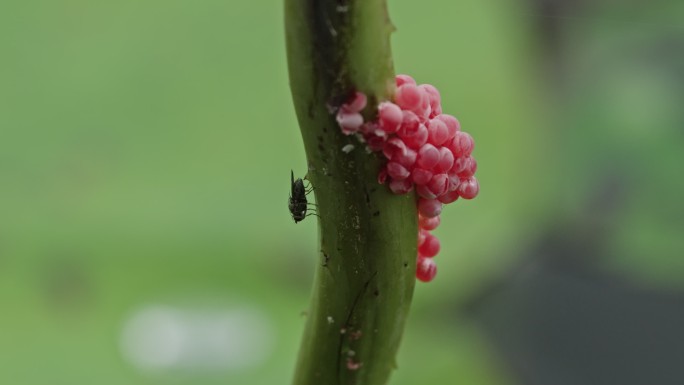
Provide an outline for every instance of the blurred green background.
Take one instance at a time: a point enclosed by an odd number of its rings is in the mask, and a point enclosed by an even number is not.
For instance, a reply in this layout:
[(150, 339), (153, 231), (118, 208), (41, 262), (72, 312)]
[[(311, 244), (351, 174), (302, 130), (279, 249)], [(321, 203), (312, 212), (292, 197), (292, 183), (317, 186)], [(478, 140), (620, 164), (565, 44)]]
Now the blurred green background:
[[(296, 356), (316, 260), (316, 229), (314, 219), (295, 225), (286, 210), (290, 168), (302, 176), (306, 162), (289, 92), (280, 1), (162, 1), (4, 0), (0, 12), (0, 384), (289, 384)], [(456, 115), (476, 140), (481, 194), (477, 199), (448, 206), (437, 234), (442, 241), (438, 278), (418, 287), (392, 384), (684, 384), (684, 257), (684, 182), (684, 3), (680, 1), (428, 0), (419, 2), (390, 1), (396, 70), (440, 87), (445, 112)]]

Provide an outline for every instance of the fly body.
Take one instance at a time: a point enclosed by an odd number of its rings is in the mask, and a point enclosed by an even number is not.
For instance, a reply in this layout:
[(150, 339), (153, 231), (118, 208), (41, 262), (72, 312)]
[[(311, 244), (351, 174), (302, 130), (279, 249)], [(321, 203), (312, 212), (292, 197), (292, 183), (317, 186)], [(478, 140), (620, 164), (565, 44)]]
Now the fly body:
[(306, 196), (308, 192), (305, 187), (302, 179), (297, 177), (296, 181), (292, 170), (291, 173), (291, 190), (288, 202), (289, 210), (295, 222), (296, 223), (303, 220), (307, 215), (307, 208), (308, 202)]

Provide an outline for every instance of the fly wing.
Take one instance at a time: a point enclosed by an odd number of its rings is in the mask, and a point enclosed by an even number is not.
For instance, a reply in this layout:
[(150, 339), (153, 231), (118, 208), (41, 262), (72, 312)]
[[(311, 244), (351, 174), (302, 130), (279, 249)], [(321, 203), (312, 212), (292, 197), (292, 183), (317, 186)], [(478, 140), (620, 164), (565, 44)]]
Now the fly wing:
[(291, 170), (291, 197), (295, 196), (294, 195), (294, 185), (295, 187), (294, 181), (294, 177), (293, 170)]

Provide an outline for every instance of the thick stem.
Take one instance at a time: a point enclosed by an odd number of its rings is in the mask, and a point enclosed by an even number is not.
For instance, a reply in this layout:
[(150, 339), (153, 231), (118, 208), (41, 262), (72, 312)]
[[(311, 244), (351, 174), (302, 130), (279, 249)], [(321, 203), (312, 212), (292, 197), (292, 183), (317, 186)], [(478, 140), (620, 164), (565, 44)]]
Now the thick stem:
[[(375, 154), (368, 154), (356, 138), (342, 135), (336, 123), (334, 110), (356, 89), (368, 95), (369, 103), (364, 115), (372, 119), (378, 101), (389, 99), (394, 87), (389, 37), (393, 28), (387, 15), (385, 0), (285, 0), (285, 19), (290, 85), (308, 159), (308, 178), (314, 187), (319, 217), (320, 262), (317, 266), (312, 298), (294, 379), (294, 385), (347, 384), (374, 385), (387, 383), (393, 368), (414, 288), (417, 233), (415, 195), (395, 195), (376, 181), (381, 161)], [(341, 149), (348, 144), (356, 145), (348, 154)]]

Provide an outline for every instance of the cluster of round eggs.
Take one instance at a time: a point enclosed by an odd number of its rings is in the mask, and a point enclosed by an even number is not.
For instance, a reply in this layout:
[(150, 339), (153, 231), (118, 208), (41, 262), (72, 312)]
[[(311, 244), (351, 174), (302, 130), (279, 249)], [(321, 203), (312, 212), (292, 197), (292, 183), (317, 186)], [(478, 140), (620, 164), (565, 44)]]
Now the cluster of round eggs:
[(474, 147), (474, 140), (468, 133), (461, 131), (459, 121), (451, 115), (442, 114), (441, 99), (439, 92), (434, 86), (427, 84), (418, 85), (412, 77), (405, 75), (396, 75), (395, 102), (386, 101), (379, 104), (377, 120), (365, 122), (360, 112), (366, 107), (367, 99), (363, 93), (357, 92), (337, 111), (337, 121), (343, 133), (347, 135), (355, 134), (365, 143), (370, 151), (382, 152), (387, 161), (377, 178), (380, 183), (388, 183), (389, 188), (396, 194), (406, 194), (415, 188), (418, 196), (419, 227), (417, 268), (416, 275), (419, 280), (429, 282), (436, 276), (436, 265), (433, 258), (440, 250), (439, 240), (430, 232), (438, 226), (443, 205), (454, 202), (459, 198), (472, 199), (479, 193), (479, 184), (474, 175), (478, 165), (471, 155)]

